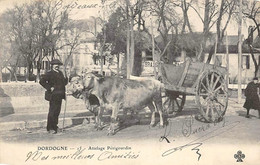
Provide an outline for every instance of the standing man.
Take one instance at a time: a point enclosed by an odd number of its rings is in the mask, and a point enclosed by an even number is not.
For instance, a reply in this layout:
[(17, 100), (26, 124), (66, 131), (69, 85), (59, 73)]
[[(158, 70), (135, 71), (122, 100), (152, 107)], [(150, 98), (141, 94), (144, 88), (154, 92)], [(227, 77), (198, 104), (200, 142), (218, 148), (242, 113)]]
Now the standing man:
[(259, 89), (260, 85), (258, 83), (258, 78), (257, 77), (253, 78), (253, 81), (248, 84), (245, 90), (246, 102), (245, 102), (243, 107), (247, 109), (247, 113), (246, 117), (248, 118), (250, 117), (249, 114), (250, 109), (253, 109), (258, 110), (259, 117), (260, 119), (260, 106), (259, 95), (258, 97), (259, 93)]
[(50, 131), (54, 131), (53, 134), (56, 134), (58, 130), (58, 125), (57, 127), (58, 122), (58, 118), (61, 110), (62, 99), (65, 99), (65, 86), (66, 86), (68, 82), (68, 78), (64, 76), (62, 72), (60, 70), (60, 66), (63, 65), (58, 59), (55, 59), (51, 61), (52, 69), (40, 78), (40, 83), (46, 90), (50, 92), (50, 98), (48, 99), (49, 103), (49, 110), (47, 122), (47, 130), (50, 134)]

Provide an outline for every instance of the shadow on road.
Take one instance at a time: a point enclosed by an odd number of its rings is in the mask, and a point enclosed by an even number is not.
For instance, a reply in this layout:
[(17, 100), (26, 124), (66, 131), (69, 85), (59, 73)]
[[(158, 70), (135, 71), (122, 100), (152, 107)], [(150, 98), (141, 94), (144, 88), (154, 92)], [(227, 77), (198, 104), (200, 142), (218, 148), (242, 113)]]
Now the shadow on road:
[[(115, 134), (116, 133), (120, 131), (135, 125), (145, 125), (149, 126), (151, 121), (151, 113), (145, 113), (147, 114), (143, 114), (135, 116), (128, 115), (126, 119), (124, 121), (120, 122), (119, 127), (115, 130)], [(158, 125), (159, 121), (159, 114), (156, 113), (155, 124), (155, 126)]]
[[(85, 119), (85, 118), (89, 118), (89, 117), (94, 115), (91, 113), (91, 112), (88, 111), (81, 113), (79, 113), (72, 117), (75, 117), (75, 119), (72, 119), (72, 126), (75, 125), (77, 125), (82, 124)], [(82, 118), (77, 118), (77, 117), (81, 117)]]
[[(115, 133), (116, 133), (122, 130), (132, 126), (135, 125), (145, 125), (149, 126), (151, 121), (151, 113), (147, 113), (144, 115), (137, 115), (139, 116), (131, 119), (127, 118), (126, 122), (122, 123), (119, 128), (117, 128)], [(175, 115), (170, 115), (167, 117), (165, 116), (163, 117), (164, 125), (168, 125), (168, 119), (170, 119), (174, 120), (175, 118), (182, 117), (184, 118), (192, 115), (194, 116), (199, 114), (199, 111), (197, 109), (191, 108), (184, 108), (183, 111), (180, 112)], [(156, 113), (155, 117), (155, 124), (156, 128), (158, 126), (160, 121), (159, 115), (160, 114)], [(131, 116), (129, 117), (131, 118)]]
[[(151, 113), (147, 113), (137, 114), (133, 116), (128, 114), (124, 120), (124, 118), (121, 111), (119, 115), (119, 120), (120, 122), (117, 129), (115, 133), (135, 125), (145, 125), (149, 126), (151, 121)], [(167, 126), (167, 123), (168, 119), (174, 120), (176, 118), (183, 118), (191, 116), (194, 116), (196, 120), (200, 122), (207, 123), (200, 114), (200, 112), (197, 108), (193, 108), (185, 107), (183, 110), (175, 115), (169, 115), (168, 117), (164, 116), (164, 122)], [(90, 111), (86, 111), (86, 112), (75, 115), (71, 125), (66, 127), (67, 128), (71, 128), (79, 125), (86, 124), (94, 123), (94, 116)], [(102, 121), (104, 126), (103, 129), (111, 124), (110, 123), (110, 118), (111, 114), (108, 112), (107, 114), (106, 112), (102, 118)], [(156, 113), (155, 124), (156, 126), (159, 125), (160, 120), (159, 115), (160, 114)]]
[[(235, 112), (239, 115), (237, 116), (246, 117), (246, 113), (248, 112), (240, 110)], [(251, 118), (252, 117), (259, 117), (254, 115), (253, 115), (249, 113), (249, 117)], [(251, 110), (254, 111), (256, 110)]]

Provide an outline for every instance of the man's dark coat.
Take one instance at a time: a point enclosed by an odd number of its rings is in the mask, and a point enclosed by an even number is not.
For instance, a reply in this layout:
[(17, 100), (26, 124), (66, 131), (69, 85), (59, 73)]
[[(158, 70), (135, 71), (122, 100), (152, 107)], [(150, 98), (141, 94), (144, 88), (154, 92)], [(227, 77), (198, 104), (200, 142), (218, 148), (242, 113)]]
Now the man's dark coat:
[(52, 100), (66, 99), (65, 98), (65, 85), (67, 85), (68, 81), (68, 79), (63, 77), (65, 76), (63, 74), (61, 71), (57, 72), (53, 70), (52, 70), (43, 75), (40, 81), (40, 83), (45, 89), (50, 91), (52, 86), (54, 89), (52, 93)]
[(62, 99), (65, 99), (65, 85), (67, 85), (68, 81), (68, 79), (64, 77), (63, 73), (59, 71), (60, 72), (57, 72), (53, 70), (51, 70), (41, 77), (40, 83), (46, 90), (51, 91), (52, 86), (54, 89), (51, 93), (51, 98), (49, 104), (49, 109), (47, 125), (47, 131), (53, 130), (57, 132), (58, 126), (58, 119), (61, 109)]

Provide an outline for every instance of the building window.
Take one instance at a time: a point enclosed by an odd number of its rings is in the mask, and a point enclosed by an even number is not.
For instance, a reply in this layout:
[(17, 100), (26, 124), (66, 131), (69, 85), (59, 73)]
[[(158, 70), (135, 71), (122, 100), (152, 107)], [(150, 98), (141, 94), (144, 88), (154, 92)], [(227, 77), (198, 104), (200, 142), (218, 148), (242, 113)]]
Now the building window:
[(146, 50), (145, 55), (145, 61), (153, 61), (153, 56), (151, 51), (150, 50)]
[(50, 65), (50, 61), (47, 61), (47, 64), (48, 68), (46, 69), (50, 70), (51, 69)]
[(45, 61), (45, 66), (46, 70), (49, 70), (49, 66), (48, 61)]
[(152, 55), (147, 55), (146, 57), (146, 61), (152, 61), (153, 59)]
[(250, 56), (248, 55), (243, 55), (242, 58), (243, 65), (242, 66), (243, 69), (250, 69)]
[(45, 61), (42, 61), (42, 66), (41, 64), (43, 71), (45, 69), (44, 62)]

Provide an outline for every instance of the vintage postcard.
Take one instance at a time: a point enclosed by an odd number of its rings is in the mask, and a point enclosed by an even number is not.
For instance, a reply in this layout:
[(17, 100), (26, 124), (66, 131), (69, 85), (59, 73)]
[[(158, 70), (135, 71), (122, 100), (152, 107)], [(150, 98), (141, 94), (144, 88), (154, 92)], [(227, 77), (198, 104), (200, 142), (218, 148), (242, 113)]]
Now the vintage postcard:
[(145, 164), (196, 164), (200, 165), (231, 164), (257, 165), (260, 161), (260, 69), (260, 0), (0, 0), (0, 165), (29, 165), (60, 164), (77, 165), (94, 164), (132, 165)]

